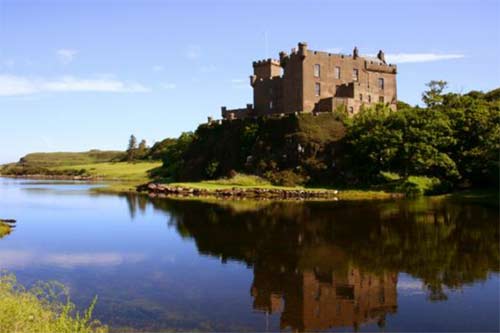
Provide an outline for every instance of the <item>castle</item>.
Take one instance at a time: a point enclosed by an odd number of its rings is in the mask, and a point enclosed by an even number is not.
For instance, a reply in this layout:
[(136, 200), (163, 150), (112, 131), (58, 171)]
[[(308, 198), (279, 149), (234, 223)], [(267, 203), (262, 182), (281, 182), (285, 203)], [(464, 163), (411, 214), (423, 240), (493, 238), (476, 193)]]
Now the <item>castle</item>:
[(247, 104), (246, 108), (230, 110), (223, 106), (221, 110), (223, 119), (231, 119), (300, 112), (331, 112), (341, 107), (350, 114), (358, 113), (362, 105), (371, 105), (377, 103), (385, 103), (396, 111), (397, 95), (396, 77), (397, 66), (386, 63), (384, 53), (380, 50), (376, 57), (360, 56), (357, 48), (354, 48), (352, 55), (335, 54), (326, 52), (309, 50), (306, 43), (299, 43), (297, 48), (292, 49), (291, 53), (280, 52), (278, 60), (270, 59), (253, 62), (254, 73), (250, 78), (250, 83), (253, 88), (253, 104)]

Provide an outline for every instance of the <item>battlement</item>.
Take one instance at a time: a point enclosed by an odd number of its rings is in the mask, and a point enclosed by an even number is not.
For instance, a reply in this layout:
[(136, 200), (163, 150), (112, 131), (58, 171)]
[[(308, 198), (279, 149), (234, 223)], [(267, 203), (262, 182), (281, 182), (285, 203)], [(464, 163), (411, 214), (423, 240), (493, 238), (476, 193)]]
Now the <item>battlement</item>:
[(383, 72), (387, 73), (396, 74), (397, 72), (397, 66), (392, 64), (380, 63), (372, 61), (366, 60), (365, 61), (365, 66), (367, 70), (378, 72)]
[(280, 66), (280, 61), (276, 59), (269, 58), (267, 59), (255, 61), (253, 63), (253, 67), (267, 66), (270, 65)]

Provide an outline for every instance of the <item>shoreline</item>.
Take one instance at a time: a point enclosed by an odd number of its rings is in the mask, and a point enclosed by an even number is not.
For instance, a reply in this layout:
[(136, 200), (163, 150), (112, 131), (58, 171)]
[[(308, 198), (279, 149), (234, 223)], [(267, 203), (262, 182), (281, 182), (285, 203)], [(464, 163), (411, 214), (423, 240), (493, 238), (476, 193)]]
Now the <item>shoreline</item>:
[[(106, 180), (101, 177), (87, 176), (76, 176), (54, 175), (46, 175), (42, 174), (26, 175), (6, 175), (0, 174), (0, 177), (5, 178), (22, 179), (47, 180), (63, 180), (86, 181), (101, 181)], [(119, 181), (121, 180), (116, 180)]]
[(390, 193), (379, 191), (359, 191), (347, 190), (343, 191), (324, 189), (290, 188), (247, 186), (249, 187), (237, 186), (210, 189), (193, 186), (186, 186), (163, 184), (150, 183), (137, 186), (137, 193), (145, 193), (151, 197), (166, 198), (187, 197), (210, 198), (215, 198), (225, 200), (314, 200), (316, 199), (334, 201), (343, 200), (369, 200), (392, 199), (400, 199), (406, 196), (401, 193)]

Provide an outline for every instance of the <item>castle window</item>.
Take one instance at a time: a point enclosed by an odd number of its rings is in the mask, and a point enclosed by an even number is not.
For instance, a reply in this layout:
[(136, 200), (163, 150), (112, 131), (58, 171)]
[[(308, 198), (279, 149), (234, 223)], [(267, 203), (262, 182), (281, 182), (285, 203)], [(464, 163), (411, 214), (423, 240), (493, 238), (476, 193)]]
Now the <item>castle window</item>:
[(379, 96), (379, 103), (384, 103), (384, 96)]
[(371, 103), (371, 95), (368, 95), (368, 103)]
[(361, 94), (359, 94), (359, 97), (360, 101), (363, 101), (363, 95)]
[(383, 78), (379, 78), (378, 81), (378, 85), (379, 89), (383, 90), (384, 88), (384, 80)]
[(314, 67), (314, 77), (320, 77), (320, 64), (315, 64)]
[(315, 83), (315, 96), (320, 96), (321, 92), (321, 88), (320, 83)]
[(334, 71), (334, 75), (335, 79), (340, 79), (341, 76), (340, 67), (336, 66), (338, 67), (335, 67)]
[(359, 77), (359, 73), (358, 69), (353, 69), (353, 81), (358, 81)]
[(354, 110), (352, 106), (350, 107), (349, 108), (349, 113), (352, 114), (354, 113)]
[(269, 109), (273, 109), (273, 101), (270, 101), (269, 104)]

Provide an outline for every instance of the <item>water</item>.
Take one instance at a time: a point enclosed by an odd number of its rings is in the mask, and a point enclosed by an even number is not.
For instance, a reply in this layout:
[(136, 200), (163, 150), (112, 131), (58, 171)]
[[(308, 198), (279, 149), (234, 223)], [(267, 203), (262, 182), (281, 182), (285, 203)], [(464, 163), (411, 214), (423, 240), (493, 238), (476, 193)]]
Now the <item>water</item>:
[(91, 194), (88, 189), (93, 186), (80, 183), (0, 179), (0, 217), (17, 219), (16, 226), (11, 233), (0, 239), (0, 268), (14, 273), (22, 283), (29, 285), (38, 280), (58, 280), (69, 286), (72, 299), (81, 307), (88, 305), (95, 294), (99, 296), (95, 316), (115, 330), (157, 331), (161, 330), (242, 331), (317, 330), (405, 331), (499, 331), (499, 213), (493, 208), (433, 199), (406, 201), (348, 203), (297, 203), (239, 202), (218, 204), (139, 197)]

